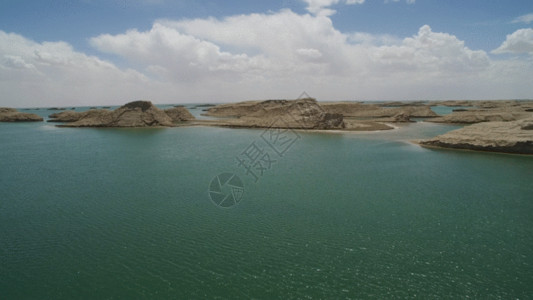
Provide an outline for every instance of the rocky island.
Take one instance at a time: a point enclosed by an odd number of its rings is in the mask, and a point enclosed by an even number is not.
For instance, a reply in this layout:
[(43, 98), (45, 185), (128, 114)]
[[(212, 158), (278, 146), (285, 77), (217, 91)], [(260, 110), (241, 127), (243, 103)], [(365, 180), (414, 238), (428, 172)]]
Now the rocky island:
[(529, 101), (512, 101), (506, 100), (504, 101), (472, 101), (444, 102), (448, 106), (460, 106), (464, 108), (460, 109), (455, 109), (453, 113), (448, 115), (431, 119), (430, 122), (456, 124), (472, 124), (484, 122), (505, 121), (503, 122), (514, 121), (529, 118), (533, 109), (533, 102)]
[[(63, 127), (154, 127), (213, 126), (239, 128), (288, 128), (292, 129), (364, 131), (394, 129), (386, 123), (405, 122), (410, 122), (410, 117), (425, 115), (433, 117), (437, 115), (430, 111), (428, 107), (415, 109), (411, 107), (393, 108), (384, 108), (372, 105), (368, 106), (362, 106), (357, 103), (344, 103), (323, 105), (311, 98), (288, 100), (248, 101), (236, 103), (217, 105), (209, 105), (205, 115), (215, 117), (211, 120), (197, 120), (183, 105), (163, 110), (159, 109), (149, 101), (137, 101), (131, 102), (112, 111), (105, 109), (93, 109), (83, 112), (78, 112), (69, 110), (51, 114), (47, 122), (65, 123), (56, 126)], [(351, 107), (347, 112), (342, 111), (347, 107)], [(358, 108), (363, 112), (357, 114)]]
[(105, 109), (94, 109), (84, 112), (65, 111), (60, 113), (50, 115), (51, 122), (64, 122), (67, 124), (56, 125), (60, 127), (174, 127), (174, 120), (179, 119), (180, 114), (177, 111), (172, 113), (172, 117), (162, 110), (153, 105), (150, 101), (134, 101), (120, 107), (113, 111)]
[(464, 127), (430, 139), (420, 141), (419, 144), (425, 147), (434, 147), (458, 149), (484, 151), (523, 154), (533, 154), (533, 118), (518, 121), (502, 122), (501, 121), (493, 122), (480, 123)]
[(0, 122), (38, 122), (43, 121), (43, 118), (35, 114), (29, 113), (23, 113), (18, 111), (18, 110), (11, 108), (0, 108)]
[(163, 110), (172, 120), (173, 122), (177, 123), (182, 122), (193, 121), (196, 119), (185, 107), (181, 106), (171, 108)]
[(408, 105), (392, 108), (371, 104), (365, 104), (354, 102), (318, 102), (311, 98), (293, 100), (281, 100), (249, 101), (219, 105), (208, 109), (204, 115), (226, 119), (210, 123), (218, 126), (241, 127), (272, 127), (283, 126), (275, 122), (279, 119), (284, 120), (284, 127), (296, 129), (359, 131), (373, 131), (394, 129), (389, 123), (402, 123), (411, 122), (411, 118), (418, 117), (439, 117), (428, 105)]
[[(318, 102), (314, 99), (252, 101), (219, 105), (208, 109), (206, 115), (227, 118), (222, 121), (216, 121), (212, 125), (236, 127), (282, 127), (304, 129), (355, 131), (368, 131), (393, 129), (390, 124), (412, 122), (412, 118), (421, 118), (429, 122), (465, 125), (465, 127), (431, 139), (420, 141), (419, 144), (425, 147), (435, 147), (524, 154), (533, 154), (533, 101), (518, 101), (514, 100), (496, 101), (457, 101), (433, 102), (391, 102), (379, 104), (368, 104), (356, 102)], [(447, 116), (439, 116), (430, 108), (437, 105), (462, 107)], [(288, 120), (281, 123), (276, 123), (276, 119)]]
[(434, 147), (456, 149), (523, 154), (533, 154), (533, 101), (526, 101), (506, 100), (504, 101), (462, 101), (458, 102), (448, 101), (444, 105), (470, 107), (466, 109), (462, 109), (445, 116), (429, 119), (430, 122), (454, 124), (470, 125), (427, 140), (418, 141), (419, 144), (425, 147)]
[(399, 102), (398, 106), (395, 106), (391, 103), (381, 104), (370, 104), (354, 102), (325, 102), (320, 105), (327, 111), (334, 113), (342, 113), (345, 117), (360, 118), (389, 118), (389, 121), (396, 121), (396, 119), (390, 119), (400, 116), (404, 116), (398, 120), (405, 122), (408, 122), (410, 118), (430, 118), (439, 117), (439, 115), (432, 111), (430, 105), (417, 102), (410, 103), (405, 103)]
[[(317, 102), (313, 97), (293, 100), (276, 100), (252, 101), (206, 106), (204, 115), (214, 117), (209, 120), (197, 120), (183, 105), (161, 110), (148, 101), (133, 101), (112, 111), (105, 109), (94, 109), (84, 112), (64, 111), (50, 115), (50, 122), (61, 122), (60, 127), (171, 127), (194, 126), (213, 126), (237, 128), (280, 128), (304, 130), (337, 131), (366, 131), (389, 130), (395, 127), (391, 124), (413, 122), (412, 118), (420, 118), (430, 122), (466, 125), (462, 128), (430, 139), (417, 141), (422, 147), (431, 147), (527, 154), (533, 154), (533, 101), (484, 101), (392, 102), (373, 104), (354, 102)], [(435, 105), (455, 107), (451, 114), (440, 116), (431, 109)]]
[(176, 107), (163, 110), (159, 109), (149, 101), (140, 100), (128, 103), (112, 111), (105, 109), (91, 109), (85, 112), (65, 111), (58, 113), (50, 114), (48, 122), (66, 123), (61, 125), (56, 125), (59, 127), (173, 127), (180, 123), (195, 120), (195, 118), (185, 107)]
[(330, 113), (326, 112), (318, 103), (315, 99), (307, 98), (306, 99), (290, 100), (277, 100), (255, 101), (239, 102), (241, 103), (219, 105), (208, 109), (206, 115), (226, 118), (216, 122), (216, 126), (260, 128), (265, 128), (269, 127), (276, 128), (307, 129), (318, 129), (322, 130), (335, 129), (345, 129), (346, 127), (342, 114)]

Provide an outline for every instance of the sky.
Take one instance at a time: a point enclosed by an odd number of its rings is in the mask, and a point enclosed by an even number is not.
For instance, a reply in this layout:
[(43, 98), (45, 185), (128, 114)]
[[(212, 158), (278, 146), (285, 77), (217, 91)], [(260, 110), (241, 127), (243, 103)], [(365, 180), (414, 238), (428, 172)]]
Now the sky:
[(244, 0), (211, 1), (205, 0), (57, 0), (47, 1), (1, 0), (0, 8), (0, 107), (27, 107), (117, 105), (140, 99), (150, 100), (156, 103), (196, 103), (297, 98), (303, 91), (319, 100), (433, 100), (456, 99), (533, 99), (533, 0), (278, 0), (274, 1)]

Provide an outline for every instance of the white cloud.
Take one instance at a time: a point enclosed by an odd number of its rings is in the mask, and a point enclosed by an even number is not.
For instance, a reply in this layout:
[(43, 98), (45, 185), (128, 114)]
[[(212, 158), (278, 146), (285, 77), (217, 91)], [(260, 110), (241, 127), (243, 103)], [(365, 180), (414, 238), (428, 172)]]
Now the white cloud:
[(319, 50), (315, 49), (303, 48), (299, 48), (301, 49), (297, 49), (296, 52), (297, 54), (307, 58), (313, 59), (317, 59), (322, 57), (323, 56), (321, 52)]
[[(406, 3), (409, 4), (415, 4), (416, 0), (406, 0)], [(400, 0), (386, 0), (383, 2), (388, 3), (392, 1), (393, 2), (400, 2)]]
[(374, 48), (371, 55), (376, 66), (386, 66), (390, 68), (394, 68), (398, 71), (405, 70), (410, 70), (422, 73), (426, 76), (430, 74), (442, 75), (447, 74), (470, 72), (486, 69), (490, 64), (487, 54), (483, 51), (474, 51), (464, 46), (464, 42), (459, 40), (454, 36), (444, 33), (434, 33), (428, 25), (424, 25), (419, 30), (418, 34), (412, 37), (404, 39), (400, 45), (384, 46)]
[[(445, 33), (433, 32), (429, 26), (422, 26), (415, 36), (404, 38), (364, 33), (342, 33), (335, 28), (330, 18), (322, 15), (299, 15), (287, 9), (276, 13), (240, 15), (219, 19), (212, 18), (176, 21), (164, 20), (158, 21), (151, 30), (144, 32), (131, 31), (121, 35), (96, 37), (92, 42), (98, 48), (144, 64), (158, 73), (171, 74), (165, 78), (177, 84), (184, 80), (180, 74), (182, 70), (196, 81), (208, 84), (220, 76), (218, 65), (224, 64), (224, 78), (230, 78), (234, 81), (217, 87), (221, 95), (232, 92), (223, 89), (235, 86), (244, 93), (249, 90), (249, 98), (289, 97), (301, 90), (308, 90), (318, 97), (329, 99), (337, 97), (388, 98), (446, 98), (477, 97), (468, 89), (488, 83), (485, 87), (493, 92), (475, 90), (486, 98), (499, 94), (493, 90), (499, 85), (497, 75), (507, 66), (504, 62), (496, 67), (484, 51), (471, 50), (455, 36)], [(200, 60), (196, 54), (199, 49), (209, 54), (207, 60)], [(435, 89), (439, 94), (430, 94)], [(522, 71), (531, 70), (526, 67)]]
[(523, 15), (516, 18), (511, 22), (513, 23), (523, 23), (528, 24), (532, 22), (533, 22), (533, 13), (528, 13), (530, 14)]
[(350, 43), (358, 44), (373, 45), (377, 46), (386, 45), (393, 45), (401, 43), (402, 40), (396, 36), (384, 34), (371, 34), (363, 32), (357, 32), (349, 34), (348, 39)]
[(509, 35), (507, 35), (506, 39), (501, 46), (491, 52), (496, 54), (509, 53), (517, 54), (526, 53), (533, 54), (533, 29), (529, 28), (520, 29)]
[(362, 4), (366, 1), (364, 0), (309, 0), (301, 0), (307, 4), (307, 10), (311, 13), (318, 16), (330, 16), (336, 13), (335, 10), (328, 8), (334, 5), (338, 4), (341, 2), (347, 5)]
[[(78, 52), (65, 42), (37, 43), (19, 35), (0, 32), (0, 88), (10, 105), (3, 102), (0, 106), (36, 106), (32, 104), (43, 100), (50, 105), (123, 103), (135, 99), (150, 99), (157, 103), (232, 101), (251, 99), (286, 98), (296, 97), (304, 90), (321, 100), (336, 99), (434, 99), (457, 98), (532, 98), (529, 79), (533, 76), (533, 57), (520, 57), (494, 61), (483, 51), (467, 48), (464, 41), (449, 33), (435, 32), (426, 24), (410, 37), (399, 37), (358, 32), (341, 32), (335, 28), (330, 18), (323, 15), (297, 14), (289, 10), (283, 10), (275, 13), (239, 15), (220, 19), (210, 18), (175, 21), (163, 20), (155, 22), (151, 29), (145, 31), (131, 30), (116, 35), (104, 34), (90, 39), (91, 45), (100, 51), (118, 56), (129, 69), (122, 69), (110, 62)], [(499, 51), (530, 51), (516, 46), (515, 40), (528, 41), (529, 29), (509, 36)]]
[(237, 75), (245, 69), (249, 69), (261, 63), (259, 59), (251, 59), (245, 54), (231, 54), (220, 50), (219, 46), (207, 41), (202, 40), (190, 35), (183, 34), (172, 28), (156, 23), (150, 31), (144, 32), (133, 30), (114, 36), (106, 34), (90, 39), (91, 44), (101, 51), (117, 54), (127, 59), (134, 65), (143, 70), (168, 80), (194, 81), (207, 76), (223, 76), (225, 72)]
[(85, 103), (89, 105), (96, 103), (107, 103), (121, 101), (125, 97), (133, 97), (138, 91), (131, 87), (145, 85), (148, 79), (140, 73), (132, 70), (121, 70), (112, 64), (103, 60), (77, 52), (69, 44), (62, 42), (51, 42), (37, 43), (16, 34), (11, 34), (0, 31), (0, 87), (4, 100), (14, 106), (35, 106), (44, 101), (58, 104)]
[(284, 10), (274, 14), (260, 14), (242, 15), (226, 18), (222, 20), (212, 19), (199, 19), (175, 22), (169, 21), (161, 21), (162, 26), (220, 45), (225, 48), (232, 49), (236, 53), (244, 53), (262, 63), (263, 72), (282, 72), (297, 71), (304, 68), (307, 73), (310, 66), (304, 63), (301, 49), (314, 49), (316, 59), (319, 52), (324, 59), (321, 72), (337, 70), (345, 65), (346, 53), (342, 53), (347, 43), (347, 36), (336, 30), (328, 17), (321, 16), (299, 15), (289, 10)]

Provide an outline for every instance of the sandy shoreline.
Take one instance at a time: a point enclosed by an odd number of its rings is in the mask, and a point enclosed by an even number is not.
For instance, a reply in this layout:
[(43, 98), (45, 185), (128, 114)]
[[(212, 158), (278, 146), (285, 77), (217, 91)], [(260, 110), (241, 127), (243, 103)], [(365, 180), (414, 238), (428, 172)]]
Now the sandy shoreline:
[[(130, 128), (159, 127), (189, 127), (200, 126), (236, 129), (257, 129), (264, 130), (270, 128), (289, 129), (301, 132), (335, 134), (375, 134), (383, 132), (396, 132), (405, 125), (417, 120), (429, 123), (463, 125), (463, 127), (435, 137), (414, 142), (418, 145), (429, 148), (466, 149), (480, 151), (526, 154), (533, 154), (533, 101), (504, 100), (500, 101), (460, 101), (424, 102), (374, 103), (346, 102), (318, 102), (312, 98), (291, 100), (279, 100), (249, 101), (212, 106), (206, 110), (205, 115), (216, 118), (212, 120), (198, 120), (184, 107), (175, 107), (162, 110), (158, 108), (149, 101), (140, 100), (128, 103), (114, 110), (96, 109), (81, 112), (67, 111), (51, 114), (49, 122), (56, 122), (58, 127)], [(22, 121), (39, 120), (38, 116), (20, 113), (14, 109), (4, 108), (0, 112), (3, 121)], [(439, 115), (431, 108), (436, 105), (453, 106), (453, 112)]]

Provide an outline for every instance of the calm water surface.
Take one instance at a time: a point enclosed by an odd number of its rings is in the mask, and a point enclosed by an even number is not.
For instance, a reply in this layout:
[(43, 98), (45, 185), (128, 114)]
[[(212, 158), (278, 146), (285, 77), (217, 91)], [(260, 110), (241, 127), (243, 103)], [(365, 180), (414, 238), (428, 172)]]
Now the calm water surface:
[[(49, 123), (2, 124), (0, 129), (0, 299), (143, 298), (254, 299), (331, 299), (433, 297), (525, 299), (533, 295), (533, 184), (533, 157), (464, 152), (427, 150), (411, 144), (409, 140), (437, 135), (456, 127), (425, 123), (412, 124), (393, 131), (378, 133), (340, 134), (299, 133), (300, 137), (282, 157), (271, 155), (276, 160), (257, 182), (235, 160), (254, 142), (260, 143), (263, 130), (235, 130), (203, 127), (166, 129), (76, 129), (56, 128)], [(245, 191), (241, 203), (230, 209), (217, 208), (209, 199), (208, 186), (213, 177), (224, 172), (235, 173), (244, 181)]]

